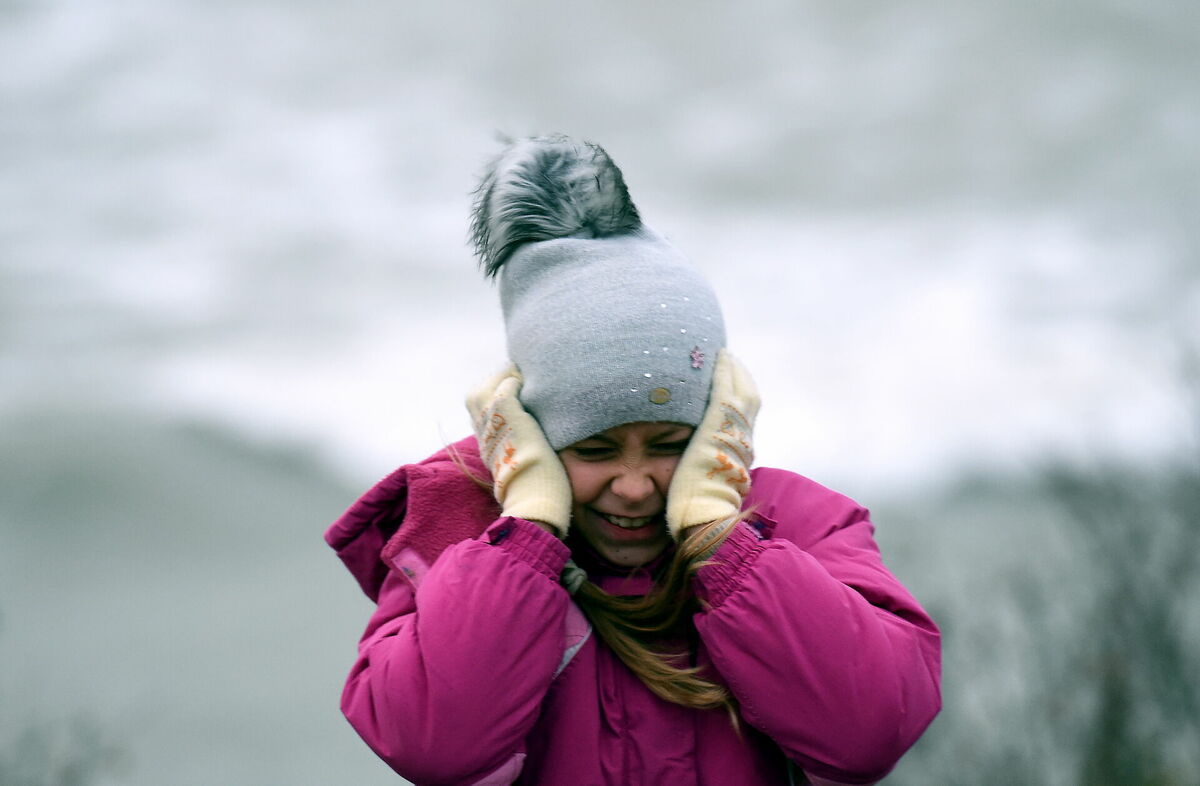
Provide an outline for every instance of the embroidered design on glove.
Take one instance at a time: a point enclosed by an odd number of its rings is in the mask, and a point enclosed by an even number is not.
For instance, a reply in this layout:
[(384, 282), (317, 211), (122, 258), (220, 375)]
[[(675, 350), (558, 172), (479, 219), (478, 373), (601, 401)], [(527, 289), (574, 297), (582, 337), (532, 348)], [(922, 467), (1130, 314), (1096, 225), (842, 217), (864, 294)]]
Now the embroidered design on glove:
[(718, 475), (742, 496), (748, 492), (750, 479), (746, 469), (753, 462), (753, 449), (749, 439), (753, 428), (744, 414), (729, 402), (721, 401), (718, 405), (725, 417), (717, 433), (713, 438), (717, 442), (725, 446), (726, 451), (718, 451), (715, 455), (716, 466), (709, 470), (706, 476), (710, 480)]

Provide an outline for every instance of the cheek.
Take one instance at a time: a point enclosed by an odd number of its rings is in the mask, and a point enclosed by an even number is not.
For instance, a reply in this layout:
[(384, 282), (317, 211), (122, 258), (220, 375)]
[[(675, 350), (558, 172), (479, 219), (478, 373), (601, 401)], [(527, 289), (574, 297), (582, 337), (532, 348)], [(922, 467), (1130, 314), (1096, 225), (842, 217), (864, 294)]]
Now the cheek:
[(678, 466), (680, 457), (675, 456), (673, 457), (666, 457), (656, 461), (653, 473), (656, 485), (661, 494), (665, 497), (667, 493), (676, 470)]
[(595, 497), (601, 484), (600, 474), (595, 466), (587, 463), (573, 462), (568, 460), (563, 462), (567, 473), (572, 495), (573, 503), (587, 502)]

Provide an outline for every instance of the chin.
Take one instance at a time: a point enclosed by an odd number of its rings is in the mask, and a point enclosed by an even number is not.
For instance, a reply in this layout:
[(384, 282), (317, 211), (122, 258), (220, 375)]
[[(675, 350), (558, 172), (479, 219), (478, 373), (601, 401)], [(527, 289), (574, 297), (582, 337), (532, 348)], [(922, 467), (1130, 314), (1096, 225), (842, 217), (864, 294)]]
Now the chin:
[(651, 562), (665, 551), (669, 544), (669, 540), (664, 534), (664, 539), (650, 542), (633, 544), (615, 544), (609, 543), (593, 544), (594, 548), (607, 560), (615, 565), (632, 568)]

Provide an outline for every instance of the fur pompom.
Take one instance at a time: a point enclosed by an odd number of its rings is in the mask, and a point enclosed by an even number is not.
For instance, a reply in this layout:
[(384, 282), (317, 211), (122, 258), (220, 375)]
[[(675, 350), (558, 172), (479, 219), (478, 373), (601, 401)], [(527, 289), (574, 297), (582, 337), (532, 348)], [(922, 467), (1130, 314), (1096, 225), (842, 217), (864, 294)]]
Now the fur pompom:
[(509, 146), (488, 169), (477, 191), (471, 226), (471, 238), (486, 276), (495, 276), (513, 252), (524, 243), (568, 237), (599, 238), (633, 232), (641, 226), (640, 216), (630, 198), (621, 173), (603, 149), (591, 143), (576, 141), (564, 136), (548, 136), (520, 140)]

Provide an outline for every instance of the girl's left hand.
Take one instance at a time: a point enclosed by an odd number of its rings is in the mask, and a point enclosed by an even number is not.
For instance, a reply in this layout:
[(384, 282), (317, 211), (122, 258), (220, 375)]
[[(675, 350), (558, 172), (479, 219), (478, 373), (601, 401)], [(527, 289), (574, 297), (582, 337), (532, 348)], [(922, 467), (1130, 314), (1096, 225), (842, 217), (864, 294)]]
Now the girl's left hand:
[(716, 521), (728, 521), (731, 527), (740, 512), (742, 502), (750, 487), (749, 469), (753, 459), (752, 431), (761, 402), (756, 387), (749, 374), (727, 350), (721, 350), (716, 361), (709, 404), (676, 469), (668, 491), (666, 517), (670, 533), (678, 540), (688, 528)]

